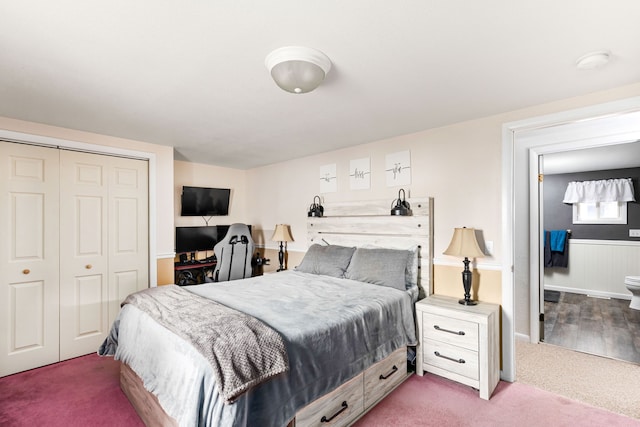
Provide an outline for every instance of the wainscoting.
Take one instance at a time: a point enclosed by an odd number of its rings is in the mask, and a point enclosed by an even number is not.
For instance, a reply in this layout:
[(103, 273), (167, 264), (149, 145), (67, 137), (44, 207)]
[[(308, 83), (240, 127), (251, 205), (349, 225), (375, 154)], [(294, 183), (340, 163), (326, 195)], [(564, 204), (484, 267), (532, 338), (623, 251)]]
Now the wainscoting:
[(569, 239), (569, 268), (545, 268), (544, 279), (544, 289), (622, 299), (630, 299), (631, 295), (624, 285), (624, 277), (630, 275), (640, 276), (640, 242), (629, 241), (591, 240)]

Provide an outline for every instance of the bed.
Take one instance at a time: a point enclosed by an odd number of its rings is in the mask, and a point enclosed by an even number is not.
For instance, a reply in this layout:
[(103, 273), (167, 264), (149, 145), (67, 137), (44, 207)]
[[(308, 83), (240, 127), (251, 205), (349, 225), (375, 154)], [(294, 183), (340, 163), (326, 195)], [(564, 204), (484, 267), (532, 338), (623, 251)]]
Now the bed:
[(284, 342), (288, 367), (285, 372), (278, 371), (230, 400), (206, 357), (185, 339), (161, 324), (151, 315), (132, 303), (124, 305), (107, 340), (99, 352), (104, 355), (113, 354), (122, 361), (121, 386), (147, 425), (264, 426), (350, 425), (407, 378), (407, 346), (416, 345), (414, 302), (429, 293), (432, 270), (431, 266), (432, 228), (431, 199), (412, 199), (414, 215), (410, 217), (393, 217), (388, 214), (388, 201), (325, 204), (325, 218), (309, 218), (307, 239), (310, 247), (301, 264), (292, 270), (232, 282), (207, 284), (177, 289), (214, 302), (255, 319), (278, 333)]

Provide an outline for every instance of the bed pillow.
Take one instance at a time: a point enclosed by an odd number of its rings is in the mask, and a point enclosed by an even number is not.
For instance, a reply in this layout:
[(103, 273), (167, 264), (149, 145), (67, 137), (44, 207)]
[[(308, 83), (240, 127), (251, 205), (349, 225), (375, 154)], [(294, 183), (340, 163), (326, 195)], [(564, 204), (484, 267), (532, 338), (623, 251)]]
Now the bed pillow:
[(294, 269), (297, 271), (314, 274), (321, 274), (339, 278), (343, 278), (356, 247), (347, 247), (335, 245), (329, 245), (325, 246), (317, 244), (313, 244), (309, 248), (300, 264)]
[(419, 256), (419, 247), (416, 245), (409, 250), (408, 260), (406, 266), (405, 277), (406, 290), (418, 286), (419, 263), (420, 261)]
[[(405, 248), (395, 248), (399, 250), (405, 250), (409, 252), (405, 273), (405, 285), (407, 290), (418, 287), (418, 280), (420, 260), (419, 253), (420, 249), (419, 245), (414, 244)], [(389, 248), (385, 248), (378, 245), (372, 245), (368, 244), (361, 247), (368, 249), (391, 249)]]
[(345, 274), (346, 278), (363, 282), (371, 283), (377, 285), (391, 287), (403, 291), (407, 289), (406, 280), (406, 270), (410, 251), (393, 249), (377, 248), (357, 248), (353, 254), (351, 261)]

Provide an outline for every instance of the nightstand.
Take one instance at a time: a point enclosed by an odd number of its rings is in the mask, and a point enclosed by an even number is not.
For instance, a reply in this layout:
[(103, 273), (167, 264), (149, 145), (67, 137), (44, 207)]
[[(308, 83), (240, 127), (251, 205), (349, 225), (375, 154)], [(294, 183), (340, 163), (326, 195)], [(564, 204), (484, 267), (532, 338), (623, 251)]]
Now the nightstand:
[(420, 376), (426, 371), (478, 389), (481, 398), (488, 400), (499, 381), (500, 375), (499, 354), (499, 305), (481, 302), (474, 306), (465, 306), (458, 303), (458, 299), (444, 296), (434, 295), (416, 302), (416, 314), (418, 323), (419, 343), (417, 350), (416, 372)]

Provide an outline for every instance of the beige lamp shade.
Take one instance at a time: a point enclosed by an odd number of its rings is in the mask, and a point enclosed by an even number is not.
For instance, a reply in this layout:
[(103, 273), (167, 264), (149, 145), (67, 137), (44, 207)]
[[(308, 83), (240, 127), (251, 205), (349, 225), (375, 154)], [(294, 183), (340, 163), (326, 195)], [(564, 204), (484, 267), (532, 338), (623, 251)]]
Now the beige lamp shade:
[(452, 256), (474, 258), (483, 257), (484, 255), (475, 237), (475, 229), (463, 227), (464, 228), (455, 228), (453, 236), (450, 245), (443, 253), (443, 254)]
[(286, 224), (277, 224), (271, 239), (273, 241), (285, 242), (289, 242), (294, 241), (290, 230), (290, 226)]

